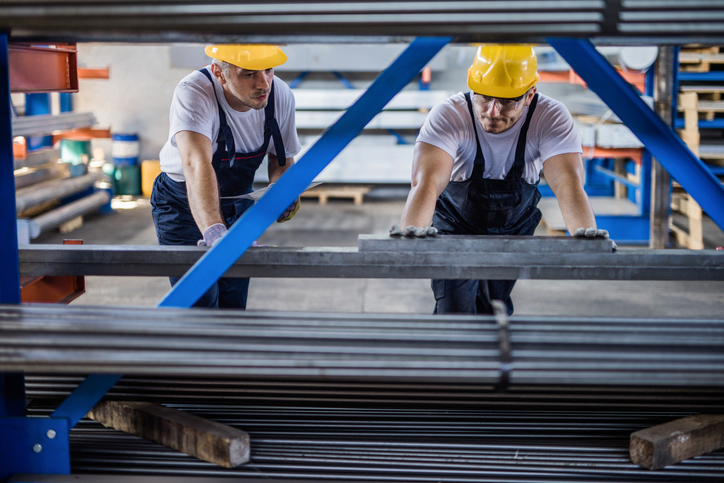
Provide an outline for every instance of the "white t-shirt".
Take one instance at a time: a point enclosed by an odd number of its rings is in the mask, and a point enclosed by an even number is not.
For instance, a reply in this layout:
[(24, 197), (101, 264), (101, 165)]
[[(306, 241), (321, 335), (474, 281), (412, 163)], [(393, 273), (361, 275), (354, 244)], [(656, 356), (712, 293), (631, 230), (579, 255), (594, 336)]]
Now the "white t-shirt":
[[(216, 96), (212, 85), (203, 73), (196, 70), (185, 77), (176, 87), (170, 110), (170, 125), (169, 138), (160, 153), (160, 167), (173, 181), (184, 182), (181, 158), (175, 140), (175, 134), (181, 131), (190, 131), (202, 134), (211, 140), (214, 152), (218, 146), (216, 141), (220, 128), (218, 105), (220, 104), (226, 115), (227, 122), (233, 133), (236, 151), (246, 153), (254, 152), (260, 148), (264, 139), (264, 109), (251, 109), (244, 112), (236, 111), (228, 104), (218, 80), (212, 75)], [(295, 156), (301, 149), (296, 129), (295, 118), (295, 100), (291, 89), (280, 79), (274, 76), (275, 96), (275, 117), (279, 125), (284, 144), (287, 159)], [(267, 153), (277, 154), (272, 138), (267, 146)], [(211, 73), (210, 66), (205, 67)]]
[[(476, 153), (476, 145), (471, 117), (464, 94), (461, 92), (436, 105), (428, 115), (416, 140), (436, 146), (453, 157), (454, 163), (450, 181), (463, 181), (471, 177)], [(551, 98), (539, 93), (536, 108), (532, 116), (527, 136), (523, 179), (530, 184), (537, 184), (544, 161), (554, 156), (566, 153), (582, 153), (581, 143), (577, 134), (572, 117), (563, 104)], [(485, 162), (484, 178), (503, 180), (513, 165), (518, 136), (527, 116), (529, 107), (526, 106), (521, 117), (512, 128), (502, 133), (494, 134), (485, 132), (477, 118), (475, 120), (478, 137)]]

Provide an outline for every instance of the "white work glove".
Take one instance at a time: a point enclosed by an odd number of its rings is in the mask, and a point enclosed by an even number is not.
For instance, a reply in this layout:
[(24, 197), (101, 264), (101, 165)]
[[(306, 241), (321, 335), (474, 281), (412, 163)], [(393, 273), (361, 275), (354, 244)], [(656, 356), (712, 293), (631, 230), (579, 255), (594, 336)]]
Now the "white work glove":
[(197, 246), (205, 246), (212, 247), (221, 240), (222, 237), (227, 233), (227, 229), (225, 225), (220, 223), (212, 225), (205, 230), (203, 235), (203, 239), (197, 241)]
[[(580, 238), (598, 238), (609, 239), (609, 234), (607, 230), (598, 229), (591, 227), (587, 228), (579, 228), (574, 232), (573, 237)], [(616, 243), (611, 239), (613, 251), (616, 251), (617, 247)]]
[(424, 238), (425, 237), (434, 237), (438, 235), (438, 230), (434, 227), (422, 227), (408, 226), (402, 230), (396, 223), (390, 230), (390, 236), (400, 236)]

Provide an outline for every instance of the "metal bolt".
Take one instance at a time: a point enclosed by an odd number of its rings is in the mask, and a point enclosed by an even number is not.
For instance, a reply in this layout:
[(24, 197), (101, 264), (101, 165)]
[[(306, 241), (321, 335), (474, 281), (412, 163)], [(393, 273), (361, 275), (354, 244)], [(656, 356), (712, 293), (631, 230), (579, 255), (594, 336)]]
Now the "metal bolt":
[(42, 446), (39, 444), (35, 444), (33, 447), (33, 451), (36, 453), (40, 453), (42, 450)]
[(56, 431), (52, 429), (49, 429), (46, 434), (49, 439), (54, 439), (56, 436)]

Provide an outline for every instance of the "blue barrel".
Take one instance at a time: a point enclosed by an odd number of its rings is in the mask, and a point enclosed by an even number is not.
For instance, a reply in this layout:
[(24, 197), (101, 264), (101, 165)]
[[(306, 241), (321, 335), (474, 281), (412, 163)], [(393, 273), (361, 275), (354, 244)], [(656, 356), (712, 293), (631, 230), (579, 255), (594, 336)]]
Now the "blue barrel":
[(138, 165), (139, 149), (139, 144), (138, 135), (134, 133), (117, 133), (112, 135), (112, 157), (114, 165), (119, 166), (134, 166)]

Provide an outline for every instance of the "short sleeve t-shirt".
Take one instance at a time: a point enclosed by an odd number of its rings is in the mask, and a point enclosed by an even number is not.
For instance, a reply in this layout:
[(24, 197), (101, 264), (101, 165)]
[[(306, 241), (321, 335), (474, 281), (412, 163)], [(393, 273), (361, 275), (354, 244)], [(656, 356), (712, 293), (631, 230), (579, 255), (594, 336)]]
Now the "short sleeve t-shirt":
[[(420, 131), (417, 141), (428, 143), (441, 149), (450, 155), (454, 160), (451, 181), (463, 181), (471, 177), (476, 151), (476, 143), (472, 120), (464, 94), (461, 92), (436, 105), (431, 111)], [(582, 153), (582, 147), (571, 115), (562, 103), (539, 93), (536, 108), (532, 116), (527, 136), (523, 179), (530, 184), (537, 184), (544, 161), (554, 156), (566, 153)], [(504, 179), (513, 164), (518, 137), (528, 113), (529, 106), (526, 106), (521, 117), (512, 128), (502, 133), (494, 134), (485, 132), (477, 118), (475, 120), (478, 139), (485, 161), (484, 178), (495, 179)]]
[[(249, 153), (260, 149), (264, 139), (264, 109), (241, 112), (231, 108), (225, 98), (222, 87), (212, 74), (213, 85), (203, 73), (195, 71), (185, 77), (175, 89), (170, 111), (170, 124), (169, 137), (160, 154), (161, 169), (173, 180), (179, 182), (185, 181), (182, 168), (182, 162), (175, 140), (175, 134), (181, 131), (190, 131), (200, 133), (211, 140), (214, 152), (218, 149), (216, 141), (220, 128), (218, 107), (221, 105), (233, 134), (237, 152)], [(275, 115), (281, 131), (287, 158), (295, 156), (301, 149), (296, 129), (295, 118), (295, 101), (291, 89), (278, 77), (274, 76), (275, 98)], [(270, 141), (266, 152), (276, 155), (274, 143)], [(211, 73), (210, 66), (205, 68)]]

